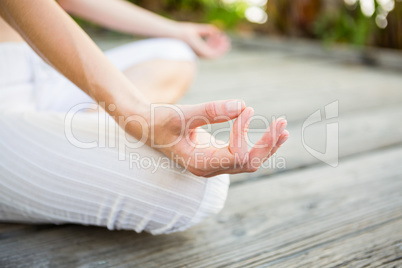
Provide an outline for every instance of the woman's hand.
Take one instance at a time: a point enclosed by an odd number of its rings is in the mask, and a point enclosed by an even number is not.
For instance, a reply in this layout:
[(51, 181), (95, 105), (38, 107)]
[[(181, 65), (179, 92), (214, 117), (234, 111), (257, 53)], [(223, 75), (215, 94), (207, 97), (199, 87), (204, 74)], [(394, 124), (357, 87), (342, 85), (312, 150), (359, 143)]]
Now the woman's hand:
[(180, 34), (179, 38), (188, 44), (194, 51), (197, 55), (203, 58), (213, 59), (221, 56), (228, 52), (231, 46), (230, 43), (230, 39), (221, 31), (216, 27), (212, 25), (207, 24), (185, 23), (179, 23), (179, 30)]
[[(153, 148), (162, 152), (197, 176), (210, 177), (225, 173), (232, 174), (256, 171), (269, 157), (273, 155), (288, 138), (289, 134), (285, 129), (287, 122), (283, 119), (279, 119), (273, 122), (253, 148), (249, 152), (247, 144), (247, 136), (248, 126), (253, 115), (253, 109), (245, 106), (243, 101), (218, 101), (196, 105), (183, 105), (179, 106), (169, 105), (159, 105), (154, 108), (154, 115), (148, 128), (149, 132), (149, 145)], [(229, 145), (215, 140), (213, 136), (199, 127), (208, 124), (225, 122), (236, 118), (231, 132)]]

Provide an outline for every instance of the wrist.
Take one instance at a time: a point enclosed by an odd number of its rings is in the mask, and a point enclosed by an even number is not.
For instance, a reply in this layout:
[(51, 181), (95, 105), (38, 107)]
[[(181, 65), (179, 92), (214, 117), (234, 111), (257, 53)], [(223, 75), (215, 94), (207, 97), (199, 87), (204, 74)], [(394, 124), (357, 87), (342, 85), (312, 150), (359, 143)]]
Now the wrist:
[(188, 23), (186, 22), (171, 21), (173, 22), (173, 27), (172, 34), (170, 37), (181, 40), (182, 41), (186, 42), (186, 28), (188, 25)]
[(139, 140), (143, 139), (144, 137), (148, 137), (148, 131), (150, 119), (150, 111), (151, 103), (135, 88), (131, 87), (125, 90), (121, 90), (114, 96), (111, 97), (109, 102), (105, 102), (105, 110), (116, 122), (122, 129), (130, 135)]

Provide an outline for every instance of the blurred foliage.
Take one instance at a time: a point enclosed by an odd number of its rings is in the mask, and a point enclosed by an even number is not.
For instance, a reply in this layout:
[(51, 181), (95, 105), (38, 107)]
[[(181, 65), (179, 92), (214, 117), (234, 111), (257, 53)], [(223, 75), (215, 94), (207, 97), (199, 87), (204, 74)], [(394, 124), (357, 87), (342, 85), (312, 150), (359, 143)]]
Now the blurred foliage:
[(402, 3), (396, 1), (394, 9), (386, 16), (387, 18), (386, 23), (388, 24), (385, 29), (379, 28), (376, 24), (376, 17), (382, 13), (383, 11), (377, 0), (375, 3), (374, 13), (370, 16), (364, 15), (358, 1), (355, 5), (350, 6), (343, 4), (337, 10), (333, 10), (329, 12), (322, 12), (314, 25), (314, 31), (318, 38), (323, 39), (325, 43), (330, 44), (337, 42), (351, 43), (360, 46), (373, 45), (396, 48), (402, 48)]
[(291, 36), (304, 36), (313, 37), (313, 34), (311, 30), (311, 26), (315, 21), (322, 8), (322, 0), (270, 0), (267, 5), (267, 10), (269, 19), (267, 24), (265, 27), (265, 32), (272, 33), (272, 32)]
[(402, 49), (402, 1), (395, 1), (395, 8), (387, 15), (388, 24), (386, 28), (381, 30), (377, 31), (375, 38), (375, 45), (384, 47)]
[(351, 43), (355, 45), (362, 46), (367, 45), (371, 36), (376, 29), (375, 22), (373, 18), (366, 17), (362, 12), (360, 8), (349, 8), (345, 5), (342, 5), (337, 12), (331, 12), (321, 13), (314, 25), (314, 31), (317, 36), (323, 39), (326, 44), (330, 45), (336, 42)]
[(222, 28), (229, 28), (233, 29), (240, 22), (244, 20), (244, 15), (248, 5), (244, 2), (228, 4), (223, 5), (220, 1), (207, 0), (200, 1), (205, 3), (207, 8), (206, 7), (204, 18), (204, 22), (209, 22), (213, 23)]
[(381, 11), (377, 1), (375, 3), (375, 10), (373, 15), (369, 17), (365, 16), (357, 2), (355, 5), (351, 6), (346, 5), (343, 0), (268, 0), (267, 10), (269, 18), (268, 23), (257, 28), (261, 32), (267, 34), (275, 33), (281, 35), (313, 38), (322, 40), (325, 44), (330, 45), (336, 42), (349, 43), (359, 46), (379, 46), (402, 49), (402, 1), (396, 1), (394, 9), (387, 16), (388, 25), (385, 29), (381, 29), (376, 25), (375, 18)]
[(395, 7), (386, 15), (387, 25), (383, 30), (376, 25), (376, 16), (381, 14), (383, 11), (380, 6), (378, 0), (375, 1), (375, 7), (374, 14), (368, 17), (363, 14), (358, 2), (351, 6), (345, 4), (343, 0), (268, 0), (267, 10), (269, 18), (268, 23), (257, 28), (260, 32), (267, 34), (275, 33), (280, 35), (304, 37), (319, 39), (323, 40), (324, 44), (330, 45), (336, 42), (347, 43), (351, 43), (357, 46), (380, 46), (384, 47), (402, 49), (402, 1), (395, 1)]
[(244, 1), (229, 3), (225, 3), (221, 1), (211, 0), (135, 0), (128, 0), (131, 2), (162, 15), (175, 19), (200, 22), (208, 23), (212, 23), (224, 29), (232, 29), (236, 27), (240, 21), (244, 21), (244, 17), (245, 11), (248, 6), (248, 4)]
[[(262, 7), (268, 13), (268, 21), (263, 24), (254, 24), (247, 21), (245, 15), (247, 9), (250, 5), (250, 1), (244, 0), (231, 1), (213, 0), (128, 0), (131, 2), (169, 18), (185, 21), (212, 23), (223, 29), (232, 29), (240, 33), (304, 37), (324, 40), (324, 44), (332, 44), (336, 42), (350, 43), (360, 46), (371, 45), (402, 49), (402, 1), (395, 1), (395, 8), (387, 15), (388, 26), (384, 29), (379, 29), (374, 21), (379, 8), (376, 0), (376, 10), (373, 16), (367, 17), (362, 13), (361, 9), (357, 4), (351, 7), (346, 5), (343, 0), (268, 0), (267, 4)], [(78, 19), (80, 24), (100, 30), (102, 29)]]

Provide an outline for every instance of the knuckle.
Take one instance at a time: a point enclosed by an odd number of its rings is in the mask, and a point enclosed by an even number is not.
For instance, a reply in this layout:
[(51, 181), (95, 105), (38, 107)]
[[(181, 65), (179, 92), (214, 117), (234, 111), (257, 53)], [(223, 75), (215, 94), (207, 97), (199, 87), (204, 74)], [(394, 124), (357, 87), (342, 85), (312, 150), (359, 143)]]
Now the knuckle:
[(207, 103), (205, 106), (205, 111), (206, 115), (212, 119), (216, 118), (217, 117), (217, 113), (215, 104), (213, 103)]

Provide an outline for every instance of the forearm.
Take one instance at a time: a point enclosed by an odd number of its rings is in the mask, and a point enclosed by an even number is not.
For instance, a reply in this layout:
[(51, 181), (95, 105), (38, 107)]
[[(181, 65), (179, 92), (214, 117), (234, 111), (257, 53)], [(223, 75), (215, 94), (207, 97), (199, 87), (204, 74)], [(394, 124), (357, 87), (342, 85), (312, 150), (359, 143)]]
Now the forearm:
[(181, 33), (179, 23), (162, 17), (128, 2), (123, 0), (106, 0), (102, 1), (96, 0), (59, 0), (59, 4), (68, 12), (72, 14), (97, 23), (107, 28), (131, 34), (136, 34), (145, 36), (160, 37), (167, 37), (180, 38)]
[[(148, 103), (144, 96), (137, 90), (127, 78), (110, 63), (97, 46), (93, 42), (59, 6), (56, 2), (49, 0), (0, 0), (0, 14), (12, 27), (16, 29), (27, 42), (41, 57), (93, 98), (97, 102), (105, 102), (106, 105), (115, 104), (117, 108), (109, 114), (116, 116), (127, 116), (133, 113), (139, 113), (147, 108)], [(131, 134), (137, 137), (142, 133), (133, 131)]]

